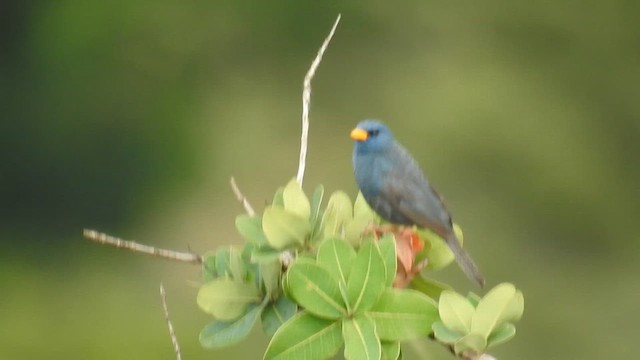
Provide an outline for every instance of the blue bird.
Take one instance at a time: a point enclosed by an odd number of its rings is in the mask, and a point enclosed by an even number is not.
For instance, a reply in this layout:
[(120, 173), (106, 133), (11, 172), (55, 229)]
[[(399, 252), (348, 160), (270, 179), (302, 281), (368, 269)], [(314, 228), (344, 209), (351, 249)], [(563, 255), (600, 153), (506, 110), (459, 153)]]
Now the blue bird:
[(451, 217), (438, 193), (432, 188), (417, 163), (404, 147), (397, 143), (388, 129), (382, 122), (371, 120), (363, 120), (351, 133), (351, 138), (355, 140), (353, 155), (353, 164), (356, 181), (366, 201), (379, 216), (393, 224), (416, 226), (429, 229), (443, 238), (453, 253), (457, 262), (469, 279), (483, 288), (485, 280), (476, 265), (460, 244), (454, 232)]

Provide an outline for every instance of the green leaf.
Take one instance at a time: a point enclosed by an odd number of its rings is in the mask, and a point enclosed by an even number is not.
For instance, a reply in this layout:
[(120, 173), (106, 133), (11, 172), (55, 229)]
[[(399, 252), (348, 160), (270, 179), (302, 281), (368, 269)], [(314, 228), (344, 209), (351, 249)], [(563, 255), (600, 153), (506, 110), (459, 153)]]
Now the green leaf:
[(242, 258), (241, 252), (234, 248), (230, 248), (229, 255), (229, 269), (233, 279), (240, 282), (244, 282), (247, 278), (247, 274), (248, 270)]
[(353, 318), (343, 320), (342, 325), (342, 332), (345, 345), (344, 355), (346, 360), (373, 360), (371, 359), (379, 360), (381, 357), (381, 345), (375, 331), (375, 323), (365, 315), (360, 315)]
[(349, 221), (345, 221), (344, 225), (344, 239), (351, 244), (355, 246), (360, 245), (363, 235), (362, 237), (364, 231), (368, 226), (372, 224), (372, 221), (364, 218), (355, 218)]
[(464, 236), (463, 232), (461, 228), (458, 224), (454, 223), (452, 224), (454, 232), (460, 243), (462, 246), (464, 243)]
[(393, 289), (387, 288), (381, 295), (377, 304), (366, 313), (375, 322), (377, 334), (382, 341), (404, 341), (413, 339), (428, 335), (431, 332), (432, 324), (438, 320), (438, 315), (435, 301), (417, 291), (409, 289)]
[[(290, 286), (289, 286), (286, 273), (281, 276), (281, 286), (282, 294), (288, 298), (292, 300), (293, 300), (293, 298), (289, 290), (290, 288)], [(298, 261), (300, 261), (299, 258)]]
[(509, 340), (516, 335), (516, 327), (511, 323), (504, 323), (494, 330), (489, 337), (487, 341), (487, 348), (493, 347)]
[(341, 191), (337, 191), (333, 193), (328, 202), (327, 207), (324, 213), (322, 221), (322, 226), (325, 237), (336, 236), (343, 236), (345, 224), (351, 220), (353, 215), (351, 200), (347, 194)]
[(347, 312), (348, 314), (352, 314), (352, 310), (350, 307), (347, 291), (347, 286), (345, 282), (340, 281), (338, 282), (340, 294), (343, 301), (346, 306)]
[(282, 252), (281, 250), (274, 249), (267, 246), (256, 248), (251, 252), (250, 263), (269, 263), (278, 260)]
[(242, 252), (239, 250), (231, 246), (227, 246), (217, 250), (215, 254), (215, 260), (210, 263), (215, 265), (215, 271), (218, 277), (230, 276), (235, 280), (242, 282), (246, 281), (248, 269), (242, 257)]
[(356, 251), (348, 244), (344, 241), (336, 238), (331, 238), (323, 241), (318, 248), (317, 257), (318, 264), (327, 269), (336, 280), (339, 280), (346, 284), (352, 264), (356, 257)]
[(312, 261), (307, 259), (298, 259), (291, 265), (286, 274), (287, 291), (298, 304), (309, 312), (321, 318), (336, 319), (343, 317), (346, 313), (346, 309), (339, 288), (338, 281), (332, 277), (328, 270)]
[(264, 332), (269, 336), (273, 336), (277, 329), (281, 326), (288, 320), (296, 314), (297, 310), (297, 305), (292, 301), (285, 297), (280, 297), (273, 303), (267, 305), (262, 313), (261, 321)]
[(259, 302), (261, 298), (258, 290), (253, 283), (241, 283), (228, 278), (218, 278), (201, 286), (197, 296), (197, 302), (199, 306), (204, 312), (208, 313), (221, 320), (233, 320), (242, 315), (249, 304)]
[(263, 245), (267, 243), (267, 240), (262, 228), (262, 219), (257, 216), (250, 216), (243, 214), (237, 216), (235, 222), (236, 227), (238, 231), (243, 237), (247, 242), (251, 242), (257, 245)]
[(343, 345), (340, 322), (336, 321), (326, 320), (318, 318), (306, 312), (301, 312), (293, 317), (277, 330), (270, 343), (264, 356), (264, 360), (273, 360), (326, 359), (333, 357)]
[(289, 211), (298, 215), (307, 220), (310, 216), (310, 205), (309, 201), (307, 197), (303, 191), (299, 183), (294, 178), (287, 184), (282, 193), (284, 205), (285, 210)]
[(521, 292), (517, 291), (515, 287), (509, 283), (503, 283), (498, 285), (488, 292), (482, 299), (477, 306), (471, 322), (471, 332), (482, 336), (486, 339), (495, 329), (505, 322), (511, 322), (520, 318), (523, 312), (524, 302)]
[(454, 256), (448, 246), (443, 239), (434, 233), (427, 229), (417, 229), (420, 239), (424, 240), (426, 245), (423, 251), (425, 256), (428, 260), (426, 268), (434, 270), (437, 270), (445, 267), (454, 261)]
[(359, 192), (354, 202), (353, 213), (353, 218), (363, 218), (368, 220), (373, 223), (375, 219), (376, 215), (374, 211), (370, 207), (364, 198), (361, 192)]
[(320, 232), (321, 220), (321, 206), (324, 192), (324, 188), (322, 185), (318, 185), (314, 191), (311, 202), (311, 211), (309, 219), (312, 228), (312, 232), (311, 237), (315, 240)]
[[(434, 270), (437, 270), (445, 267), (454, 261), (454, 256), (450, 249), (444, 240), (439, 236), (427, 229), (418, 229), (418, 232), (421, 239), (424, 240), (426, 245), (424, 254), (428, 260), (426, 268)], [(461, 245), (463, 244), (463, 235), (462, 231), (458, 225), (454, 223), (453, 226), (457, 237)], [(417, 261), (422, 260), (423, 256), (417, 257)]]
[(421, 273), (414, 277), (410, 284), (413, 289), (417, 290), (434, 299), (438, 299), (443, 291), (452, 289), (449, 285), (424, 276), (422, 273)]
[(353, 219), (346, 222), (344, 239), (354, 245), (360, 244), (364, 230), (369, 226), (376, 223), (376, 216), (364, 199), (361, 193), (359, 193), (354, 203), (353, 212)]
[(454, 350), (457, 354), (461, 354), (466, 352), (470, 352), (474, 354), (482, 354), (486, 348), (487, 344), (486, 339), (479, 335), (475, 334), (468, 334), (454, 344)]
[(440, 294), (439, 303), (439, 311), (440, 317), (445, 326), (454, 331), (464, 334), (469, 334), (471, 327), (472, 317), (474, 314), (474, 309), (470, 302), (463, 296), (453, 291), (446, 290)]
[(400, 347), (400, 342), (392, 342), (384, 341), (381, 343), (382, 353), (381, 360), (395, 360), (399, 359), (400, 355), (401, 345)]
[(467, 295), (466, 297), (469, 302), (471, 303), (474, 308), (477, 307), (478, 303), (480, 302), (481, 298), (480, 296), (470, 291)]
[(397, 269), (397, 262), (396, 247), (395, 238), (392, 234), (386, 233), (378, 242), (381, 255), (383, 259), (386, 271), (386, 279), (385, 283), (387, 287), (392, 286), (396, 275)]
[(434, 333), (435, 338), (439, 341), (446, 344), (453, 344), (460, 340), (464, 335), (449, 329), (440, 321), (438, 321), (433, 324), (432, 328)]
[(307, 219), (283, 209), (275, 207), (267, 207), (264, 212), (263, 217), (263, 230), (271, 246), (276, 249), (282, 249), (291, 245), (298, 244), (302, 244), (310, 232), (310, 225)]
[(280, 187), (281, 188), (277, 189), (271, 204), (272, 207), (283, 208), (284, 208), (284, 203), (283, 194), (284, 188)]
[(215, 263), (216, 272), (218, 277), (229, 276), (231, 275), (230, 266), (230, 259), (232, 248), (230, 247), (224, 247), (216, 251), (215, 258), (216, 258)]
[(259, 264), (260, 272), (265, 291), (268, 297), (272, 299), (276, 297), (279, 293), (280, 280), (280, 276), (282, 271), (282, 267), (279, 261), (271, 261), (273, 262), (263, 263)]
[(371, 308), (377, 301), (386, 286), (386, 273), (385, 264), (376, 242), (368, 241), (361, 246), (353, 263), (347, 282), (347, 294), (351, 311), (355, 313), (365, 311)]
[(247, 337), (255, 324), (263, 308), (260, 304), (252, 304), (241, 317), (233, 321), (227, 321), (215, 320), (203, 328), (199, 335), (200, 344), (205, 348), (213, 349), (226, 347), (237, 343)]
[(508, 307), (503, 314), (499, 320), (499, 323), (514, 322), (518, 321), (522, 317), (524, 309), (524, 298), (522, 293), (520, 290), (516, 290), (516, 292)]
[(218, 275), (216, 270), (215, 259), (215, 254), (205, 254), (203, 257), (203, 262), (202, 266), (203, 270), (203, 277), (205, 282), (211, 281), (212, 280), (219, 276)]
[(247, 270), (247, 281), (253, 280), (258, 288), (262, 290), (263, 281), (261, 272), (259, 268), (259, 263), (255, 262), (252, 262), (253, 253), (258, 249), (258, 246), (252, 243), (244, 243), (241, 253), (241, 258), (243, 263)]
[(240, 256), (246, 267), (247, 266), (252, 265), (251, 260), (252, 253), (258, 248), (260, 247), (256, 245), (256, 244), (248, 242), (246, 242), (242, 247), (240, 251)]

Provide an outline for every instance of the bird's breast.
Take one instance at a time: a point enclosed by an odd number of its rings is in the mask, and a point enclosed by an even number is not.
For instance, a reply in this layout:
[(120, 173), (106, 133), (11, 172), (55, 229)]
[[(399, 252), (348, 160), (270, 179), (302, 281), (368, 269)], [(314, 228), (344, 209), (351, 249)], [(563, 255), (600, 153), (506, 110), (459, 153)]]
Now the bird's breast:
[(391, 168), (391, 164), (385, 158), (378, 155), (362, 154), (355, 153), (354, 156), (354, 170), (356, 181), (364, 197), (368, 200), (379, 195), (383, 189), (384, 181)]

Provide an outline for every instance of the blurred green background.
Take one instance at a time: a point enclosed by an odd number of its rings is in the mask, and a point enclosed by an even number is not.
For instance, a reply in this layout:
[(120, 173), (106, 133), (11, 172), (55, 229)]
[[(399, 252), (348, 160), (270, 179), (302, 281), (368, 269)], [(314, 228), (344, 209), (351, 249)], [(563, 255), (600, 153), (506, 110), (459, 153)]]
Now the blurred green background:
[[(228, 188), (231, 174), (259, 210), (277, 189), (295, 175), (298, 160), (302, 78), (338, 12), (344, 17), (314, 81), (309, 152), (305, 186), (308, 191), (321, 182), (329, 192), (341, 188), (355, 196), (357, 190), (352, 175), (350, 130), (361, 118), (382, 118), (424, 167), (465, 232), (468, 247), (492, 286), (505, 280), (516, 284), (525, 294), (526, 308), (515, 339), (492, 352), (500, 359), (619, 359), (640, 357), (637, 323), (640, 294), (637, 223), (640, 212), (640, 92), (640, 1), (593, 1), (513, 2), (492, 0), (479, 2), (410, 1), (399, 5), (388, 2), (215, 1), (5, 2), (0, 6), (0, 87), (3, 111), (0, 126), (0, 287), (0, 359), (174, 359), (161, 309), (158, 284), (165, 282), (171, 314), (186, 359), (259, 358), (268, 341), (258, 332), (242, 345), (220, 352), (201, 350), (196, 338), (201, 327), (212, 320), (195, 306), (199, 269), (97, 245), (81, 239), (85, 226), (158, 246), (202, 252), (241, 242), (232, 222), (241, 209)], [(405, 346), (407, 359), (452, 359), (442, 348), (427, 341)], [(438, 276), (464, 292), (473, 286), (453, 266)]]

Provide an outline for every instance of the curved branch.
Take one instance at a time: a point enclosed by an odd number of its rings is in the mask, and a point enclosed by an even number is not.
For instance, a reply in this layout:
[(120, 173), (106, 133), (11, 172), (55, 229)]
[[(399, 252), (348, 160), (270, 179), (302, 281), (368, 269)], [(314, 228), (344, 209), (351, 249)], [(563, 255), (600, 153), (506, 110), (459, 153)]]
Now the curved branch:
[(309, 115), (309, 110), (311, 98), (311, 82), (320, 63), (323, 55), (330, 42), (341, 19), (341, 14), (339, 14), (329, 34), (325, 39), (310, 67), (304, 79), (303, 86), (302, 103), (303, 101), (302, 122), (301, 144), (298, 170), (296, 178), (297, 182), (302, 186), (306, 163), (306, 158), (308, 143)]

